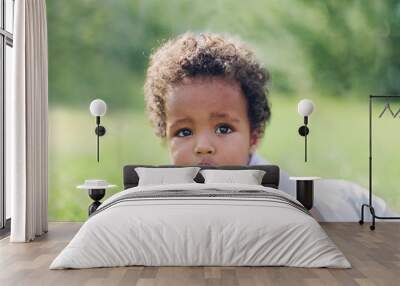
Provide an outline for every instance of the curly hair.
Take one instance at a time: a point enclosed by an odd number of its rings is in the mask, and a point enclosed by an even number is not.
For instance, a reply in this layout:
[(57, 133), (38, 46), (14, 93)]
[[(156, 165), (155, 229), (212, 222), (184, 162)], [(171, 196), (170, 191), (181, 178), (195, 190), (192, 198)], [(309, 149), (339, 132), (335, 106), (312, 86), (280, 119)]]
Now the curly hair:
[(247, 110), (251, 132), (256, 130), (260, 139), (264, 134), (266, 124), (269, 120), (271, 115), (270, 105), (267, 98), (268, 93), (267, 84), (270, 78), (268, 72), (256, 59), (252, 51), (245, 47), (243, 43), (228, 36), (223, 36), (212, 33), (203, 33), (196, 35), (189, 31), (176, 38), (168, 40), (151, 55), (144, 89), (147, 111), (150, 120), (158, 136), (165, 139), (166, 135), (166, 123), (165, 100), (168, 93), (174, 85), (178, 84), (185, 78), (200, 76), (222, 76), (228, 79), (238, 82), (247, 101)]

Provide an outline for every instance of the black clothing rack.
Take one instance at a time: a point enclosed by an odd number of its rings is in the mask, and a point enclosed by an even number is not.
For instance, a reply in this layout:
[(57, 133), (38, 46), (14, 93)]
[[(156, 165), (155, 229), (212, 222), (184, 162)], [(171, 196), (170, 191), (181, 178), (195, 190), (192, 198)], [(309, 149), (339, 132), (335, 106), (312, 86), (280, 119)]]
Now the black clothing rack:
[[(370, 95), (369, 98), (369, 203), (367, 204), (362, 204), (361, 209), (361, 218), (359, 222), (362, 225), (364, 222), (364, 207), (370, 208), (369, 209), (372, 216), (372, 224), (370, 225), (370, 229), (373, 230), (375, 229), (375, 220), (376, 218), (381, 219), (400, 219), (400, 217), (385, 217), (376, 215), (375, 210), (372, 204), (372, 105), (373, 99), (379, 98), (380, 99), (384, 98), (385, 99), (391, 99), (395, 98), (400, 99), (400, 96), (386, 96), (374, 95)], [(393, 113), (391, 114), (395, 117), (398, 113), (394, 115)], [(383, 114), (385, 110), (380, 114), (382, 115), (384, 115)], [(385, 109), (388, 107), (385, 104)]]

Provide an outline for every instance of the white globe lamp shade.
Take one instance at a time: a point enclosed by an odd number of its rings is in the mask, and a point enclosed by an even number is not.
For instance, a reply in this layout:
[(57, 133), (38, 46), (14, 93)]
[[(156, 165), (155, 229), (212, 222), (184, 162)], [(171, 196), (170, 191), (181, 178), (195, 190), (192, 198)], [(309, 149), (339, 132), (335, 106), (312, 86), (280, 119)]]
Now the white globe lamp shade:
[(311, 115), (314, 109), (314, 105), (312, 101), (308, 99), (302, 99), (298, 104), (298, 112), (301, 116), (305, 117)]
[(99, 99), (94, 99), (90, 104), (90, 111), (93, 116), (104, 116), (107, 110), (107, 106), (105, 102), (103, 100)]

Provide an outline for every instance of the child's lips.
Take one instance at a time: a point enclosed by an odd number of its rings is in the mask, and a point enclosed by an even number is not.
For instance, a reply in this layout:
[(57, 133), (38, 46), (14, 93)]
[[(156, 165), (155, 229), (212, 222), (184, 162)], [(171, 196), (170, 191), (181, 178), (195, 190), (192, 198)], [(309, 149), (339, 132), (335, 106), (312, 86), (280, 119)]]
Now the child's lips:
[(199, 162), (198, 165), (215, 165), (215, 163), (211, 160), (203, 160)]

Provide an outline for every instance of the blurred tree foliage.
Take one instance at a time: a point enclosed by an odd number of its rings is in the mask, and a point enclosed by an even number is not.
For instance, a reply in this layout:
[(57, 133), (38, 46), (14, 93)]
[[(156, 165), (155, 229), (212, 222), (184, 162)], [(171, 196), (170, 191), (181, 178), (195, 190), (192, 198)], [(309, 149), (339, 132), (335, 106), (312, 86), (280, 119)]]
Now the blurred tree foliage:
[(280, 94), (293, 95), (316, 94), (342, 96), (366, 96), (371, 93), (378, 94), (399, 93), (400, 86), (400, 2), (393, 0), (382, 1), (366, 0), (339, 1), (335, 0), (318, 1), (260, 0), (236, 1), (227, 0), (199, 1), (171, 0), (167, 1), (145, 0), (47, 0), (49, 51), (49, 84), (50, 104), (86, 105), (91, 99), (100, 97), (115, 107), (122, 107), (142, 109), (144, 105), (142, 88), (150, 52), (167, 39), (189, 30), (197, 32), (208, 31), (227, 33), (239, 36), (253, 48), (272, 74), (272, 91)]

